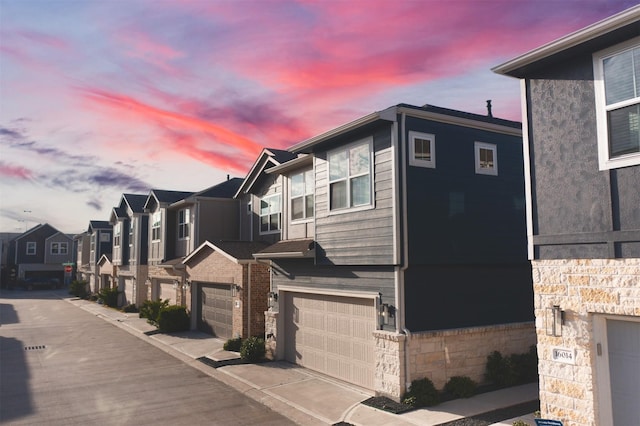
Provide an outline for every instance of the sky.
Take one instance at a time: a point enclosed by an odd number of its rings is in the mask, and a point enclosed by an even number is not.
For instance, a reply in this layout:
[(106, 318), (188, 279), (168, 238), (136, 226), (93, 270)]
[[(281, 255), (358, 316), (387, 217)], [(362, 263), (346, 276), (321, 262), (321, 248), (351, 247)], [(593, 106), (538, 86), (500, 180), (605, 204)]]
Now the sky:
[(360, 117), (400, 103), (433, 105), (486, 115), (486, 100), (492, 99), (494, 117), (521, 121), (519, 81), (492, 73), (491, 68), (528, 51), (637, 4), (637, 0), (327, 0), (323, 1), (221, 0), (0, 0), (0, 232), (19, 232), (45, 222), (68, 234), (85, 232), (90, 220), (107, 220), (123, 193), (148, 194), (151, 189), (199, 191), (233, 177), (244, 177), (263, 147), (282, 149)]

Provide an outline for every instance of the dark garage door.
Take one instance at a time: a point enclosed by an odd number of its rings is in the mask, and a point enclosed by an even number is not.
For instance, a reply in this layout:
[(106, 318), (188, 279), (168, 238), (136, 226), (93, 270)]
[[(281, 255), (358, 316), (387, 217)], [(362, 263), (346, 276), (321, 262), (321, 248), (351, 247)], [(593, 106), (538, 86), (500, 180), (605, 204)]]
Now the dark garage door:
[(199, 311), (198, 320), (198, 330), (211, 334), (220, 338), (232, 338), (232, 314), (233, 308), (231, 288), (230, 284), (220, 284), (202, 283), (199, 285), (198, 302)]

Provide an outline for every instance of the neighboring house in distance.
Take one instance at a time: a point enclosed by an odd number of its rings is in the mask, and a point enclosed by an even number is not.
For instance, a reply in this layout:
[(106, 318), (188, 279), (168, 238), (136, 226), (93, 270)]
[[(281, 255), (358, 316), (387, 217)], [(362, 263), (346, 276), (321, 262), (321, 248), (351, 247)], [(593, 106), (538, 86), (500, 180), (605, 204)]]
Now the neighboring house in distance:
[(89, 224), (87, 231), (89, 238), (89, 268), (85, 272), (89, 287), (91, 293), (98, 293), (101, 288), (111, 286), (111, 283), (101, 274), (99, 262), (103, 255), (111, 256), (112, 250), (112, 225), (107, 221), (92, 220)]
[(82, 233), (74, 235), (73, 239), (76, 252), (75, 260), (76, 264), (75, 272), (76, 274), (75, 279), (78, 281), (84, 281), (88, 282), (90, 278), (90, 266), (89, 262), (90, 256), (90, 234), (86, 231)]
[(113, 247), (112, 260), (114, 268), (114, 279), (121, 293), (119, 305), (134, 304), (139, 307), (147, 298), (147, 290), (146, 282), (148, 274), (147, 264), (149, 239), (149, 214), (143, 210), (149, 195), (131, 194), (123, 194), (118, 206), (113, 208), (109, 222), (113, 227)]
[(550, 43), (494, 68), (495, 72), (521, 79), (523, 114), (526, 119), (524, 130), (529, 257), (532, 261), (539, 362), (541, 412), (543, 418), (557, 419), (571, 425), (637, 425), (640, 418), (640, 43), (640, 6), (636, 6)]
[(183, 260), (204, 242), (224, 239), (231, 240), (238, 240), (238, 202), (232, 198), (243, 180), (239, 178), (228, 178), (227, 180), (197, 193), (173, 191), (152, 190), (145, 204), (145, 209), (150, 215), (150, 241), (148, 282), (149, 290), (148, 296), (150, 300), (169, 299), (171, 304), (183, 305), (192, 310), (192, 294), (188, 286)]
[(11, 241), (7, 260), (9, 268), (14, 270), (16, 279), (39, 278), (54, 278), (59, 279), (61, 283), (64, 282), (64, 263), (72, 263), (74, 258), (73, 247), (73, 240), (68, 235), (64, 234), (48, 224), (40, 224), (20, 235)]
[(275, 243), (253, 256), (271, 264), (271, 295), (265, 328), (268, 344), (276, 359), (284, 359), (358, 385), (373, 392), (399, 398), (413, 380), (428, 376), (440, 389), (450, 377), (464, 375), (483, 382), (487, 355), (496, 349), (504, 354), (524, 352), (535, 342), (530, 264), (526, 256), (526, 233), (524, 211), (524, 179), (520, 123), (427, 105), (420, 107), (402, 104), (360, 118), (289, 148), (291, 158), (264, 170), (261, 177), (248, 177), (239, 196), (253, 195), (240, 208), (255, 217), (254, 234)]
[[(8, 265), (8, 256), (10, 244), (11, 241), (20, 235), (20, 233), (12, 233), (0, 233), (0, 287), (5, 288), (7, 287), (10, 279), (11, 279), (12, 271), (9, 270)], [(14, 269), (13, 274), (17, 274)]]

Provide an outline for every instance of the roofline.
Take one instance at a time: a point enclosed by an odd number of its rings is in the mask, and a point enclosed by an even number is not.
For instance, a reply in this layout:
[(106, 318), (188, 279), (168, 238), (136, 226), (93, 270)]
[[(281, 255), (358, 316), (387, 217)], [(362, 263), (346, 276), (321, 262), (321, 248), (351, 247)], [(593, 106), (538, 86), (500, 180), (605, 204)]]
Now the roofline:
[(189, 254), (182, 262), (183, 265), (186, 265), (187, 262), (198, 253), (206, 246), (213, 250), (218, 252), (225, 257), (231, 261), (237, 264), (242, 264), (257, 263), (256, 261), (247, 259), (238, 259), (221, 249), (217, 246), (211, 242), (207, 240)]
[(314, 253), (314, 250), (310, 250), (306, 252), (290, 252), (268, 253), (254, 253), (253, 256), (256, 259), (279, 259), (300, 258), (306, 258), (313, 257), (313, 254), (306, 254), (309, 253)]
[(536, 62), (568, 49), (584, 43), (635, 22), (640, 19), (640, 5), (637, 5), (605, 19), (597, 22), (539, 47), (491, 69), (495, 73), (507, 75), (520, 68)]
[(451, 124), (499, 133), (515, 136), (522, 136), (522, 129), (505, 125), (477, 120), (470, 118), (466, 118), (412, 108), (404, 106), (397, 107), (398, 113), (405, 113), (412, 116), (420, 118), (428, 119), (447, 124)]
[(280, 164), (277, 160), (274, 159), (274, 154), (267, 148), (263, 148), (263, 149), (247, 174), (233, 197), (235, 199), (240, 195), (247, 192), (253, 185), (261, 173), (258, 172), (262, 171), (268, 162), (272, 162), (276, 166)]
[(299, 167), (309, 164), (313, 164), (313, 156), (307, 154), (303, 154), (297, 158), (281, 164), (276, 166), (272, 167), (264, 172), (268, 174), (276, 173), (280, 173)]

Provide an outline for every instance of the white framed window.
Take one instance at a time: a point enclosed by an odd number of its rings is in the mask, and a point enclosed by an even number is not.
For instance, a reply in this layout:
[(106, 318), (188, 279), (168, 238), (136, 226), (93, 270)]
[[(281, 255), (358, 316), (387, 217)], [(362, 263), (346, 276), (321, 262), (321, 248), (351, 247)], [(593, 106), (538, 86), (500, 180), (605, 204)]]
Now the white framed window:
[(90, 251), (93, 252), (95, 251), (96, 239), (96, 235), (95, 233), (91, 235), (90, 240)]
[(372, 137), (328, 153), (329, 187), (329, 208), (332, 211), (372, 205)]
[(596, 53), (593, 57), (594, 67), (594, 87), (595, 91), (599, 168), (603, 170), (634, 165), (640, 165), (640, 36), (628, 41)]
[(114, 247), (119, 247), (121, 243), (121, 234), (122, 226), (121, 222), (119, 222), (115, 224), (114, 229), (114, 234), (113, 243)]
[(178, 215), (178, 239), (187, 239), (190, 235), (190, 209), (187, 208), (179, 210)]
[(52, 242), (50, 251), (52, 255), (66, 255), (68, 252), (68, 243), (64, 242)]
[(36, 253), (36, 249), (37, 245), (36, 242), (31, 242), (31, 241), (26, 243), (26, 254), (29, 255), (35, 255)]
[(291, 194), (290, 199), (291, 221), (308, 219), (314, 217), (314, 186), (315, 186), (313, 170), (309, 170), (291, 175), (290, 180)]
[(278, 232), (281, 226), (281, 194), (274, 194), (263, 197), (260, 201), (260, 234)]
[(160, 211), (159, 211), (152, 214), (152, 225), (151, 227), (152, 241), (155, 241), (160, 240), (161, 236), (161, 226), (162, 216)]
[(129, 245), (130, 247), (134, 245), (135, 237), (135, 231), (134, 220), (132, 219), (129, 223)]
[(498, 174), (498, 166), (497, 145), (480, 142), (475, 142), (474, 146), (475, 156), (475, 170), (476, 174), (492, 175), (497, 176)]
[(413, 131), (409, 131), (409, 165), (430, 168), (435, 168), (435, 135)]
[(247, 205), (246, 211), (247, 215), (251, 215), (252, 213), (252, 203), (253, 202), (249, 201), (248, 200)]

